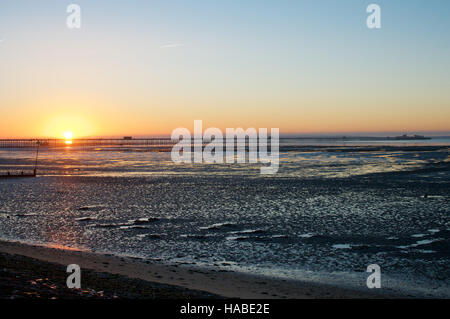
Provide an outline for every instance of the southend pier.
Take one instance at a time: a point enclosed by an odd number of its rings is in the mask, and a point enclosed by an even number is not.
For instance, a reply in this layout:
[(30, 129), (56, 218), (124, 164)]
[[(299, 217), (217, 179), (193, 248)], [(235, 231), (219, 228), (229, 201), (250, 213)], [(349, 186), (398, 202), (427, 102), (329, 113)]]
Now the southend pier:
[(173, 145), (178, 141), (174, 141), (169, 138), (137, 138), (125, 137), (123, 138), (95, 138), (65, 139), (46, 138), (38, 139), (0, 139), (0, 148), (33, 148), (38, 146), (41, 147), (59, 147), (78, 146), (82, 147), (111, 146), (156, 146)]

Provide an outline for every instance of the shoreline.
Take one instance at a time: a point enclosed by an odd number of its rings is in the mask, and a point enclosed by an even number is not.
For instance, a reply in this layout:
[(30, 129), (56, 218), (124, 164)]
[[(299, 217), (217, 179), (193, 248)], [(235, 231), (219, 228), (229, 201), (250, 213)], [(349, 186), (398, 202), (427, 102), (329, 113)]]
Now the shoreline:
[[(122, 282), (121, 291), (115, 298), (126, 298), (130, 296), (134, 298), (140, 298), (128, 291), (124, 291), (132, 288), (127, 280), (141, 280), (143, 285), (164, 285), (164, 291), (163, 295), (153, 294), (157, 298), (179, 299), (194, 298), (229, 298), (252, 299), (321, 299), (330, 298), (334, 299), (349, 298), (411, 298), (411, 295), (399, 295), (384, 291), (362, 291), (329, 285), (277, 278), (260, 275), (221, 270), (207, 269), (181, 264), (164, 264), (133, 257), (122, 257), (109, 254), (101, 254), (71, 249), (56, 248), (26, 244), (18, 242), (0, 240), (0, 253), (7, 254), (13, 259), (18, 259), (40, 264), (45, 266), (49, 263), (59, 265), (61, 272), (60, 277), (65, 279), (69, 275), (64, 271), (68, 264), (78, 264), (81, 269), (81, 289), (93, 289), (83, 286), (83, 271), (87, 271), (91, 278), (103, 278), (109, 282), (95, 282), (96, 290), (101, 290), (108, 299), (113, 297), (108, 288), (111, 284), (111, 280)], [(14, 271), (21, 273), (22, 269), (15, 265)], [(109, 279), (105, 279), (105, 273), (111, 275)], [(38, 271), (35, 275), (40, 275)], [(32, 262), (29, 258), (33, 258)]]

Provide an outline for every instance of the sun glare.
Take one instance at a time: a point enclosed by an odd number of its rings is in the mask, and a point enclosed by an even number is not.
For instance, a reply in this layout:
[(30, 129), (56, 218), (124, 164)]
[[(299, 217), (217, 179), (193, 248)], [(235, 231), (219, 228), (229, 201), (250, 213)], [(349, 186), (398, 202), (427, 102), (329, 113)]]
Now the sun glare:
[(69, 131), (65, 131), (67, 132), (63, 132), (65, 133), (63, 134), (65, 139), (68, 140), (72, 139), (73, 137), (73, 133)]

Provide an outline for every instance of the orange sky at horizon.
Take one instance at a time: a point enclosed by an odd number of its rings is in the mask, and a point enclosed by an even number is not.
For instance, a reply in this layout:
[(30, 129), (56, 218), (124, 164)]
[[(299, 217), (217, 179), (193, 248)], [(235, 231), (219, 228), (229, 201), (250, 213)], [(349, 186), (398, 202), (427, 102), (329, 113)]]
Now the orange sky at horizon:
[(199, 106), (195, 107), (174, 107), (178, 110), (172, 114), (171, 108), (154, 107), (142, 108), (140, 112), (126, 112), (124, 106), (103, 103), (82, 101), (83, 107), (72, 107), (57, 108), (58, 102), (44, 104), (36, 103), (24, 113), (18, 108), (4, 116), (0, 130), (0, 138), (62, 138), (64, 133), (68, 131), (73, 132), (74, 138), (108, 136), (145, 136), (170, 135), (173, 130), (179, 127), (185, 127), (193, 131), (193, 120), (203, 120), (203, 128), (216, 127), (224, 131), (228, 127), (280, 128), (280, 133), (319, 134), (333, 133), (382, 132), (450, 132), (450, 126), (447, 120), (450, 116), (448, 109), (443, 108), (440, 118), (427, 112), (427, 108), (416, 108), (412, 110), (405, 107), (372, 108), (372, 113), (363, 108), (352, 107), (340, 108), (335, 104), (330, 107), (295, 107), (295, 105), (280, 108), (280, 112), (269, 107), (259, 108), (257, 106), (237, 108), (241, 112), (236, 112), (236, 107), (228, 111), (225, 107), (211, 108)]
[[(204, 129), (208, 127), (216, 127), (224, 131), (228, 127), (280, 128), (280, 133), (305, 133), (318, 134), (322, 133), (395, 132), (450, 131), (450, 108), (445, 105), (445, 101), (435, 101), (434, 109), (440, 109), (440, 116), (434, 115), (420, 98), (367, 100), (361, 97), (342, 97), (330, 98), (318, 97), (302, 101), (298, 99), (277, 97), (267, 98), (223, 98), (218, 100), (197, 97), (184, 100), (180, 98), (158, 96), (148, 100), (135, 98), (128, 103), (123, 95), (109, 98), (100, 95), (67, 93), (67, 98), (47, 96), (43, 97), (38, 94), (28, 94), (15, 100), (0, 100), (3, 105), (15, 103), (20, 106), (11, 107), (9, 112), (2, 116), (2, 126), (0, 126), (0, 138), (62, 138), (64, 133), (68, 131), (73, 132), (75, 138), (105, 136), (133, 136), (170, 135), (173, 130), (179, 127), (185, 127), (193, 131), (193, 120), (202, 120)], [(127, 105), (134, 104), (129, 112)]]

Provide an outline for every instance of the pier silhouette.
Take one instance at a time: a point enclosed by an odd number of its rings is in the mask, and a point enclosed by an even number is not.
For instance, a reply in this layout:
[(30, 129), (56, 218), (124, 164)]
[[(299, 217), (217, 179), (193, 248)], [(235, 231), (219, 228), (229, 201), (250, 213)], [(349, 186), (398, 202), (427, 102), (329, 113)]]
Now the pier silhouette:
[(156, 146), (173, 145), (177, 143), (169, 138), (128, 138), (83, 138), (66, 140), (68, 139), (43, 138), (39, 139), (36, 138), (32, 139), (0, 139), (0, 148), (34, 148), (39, 143), (41, 147), (56, 147), (79, 146), (83, 147), (98, 146)]

